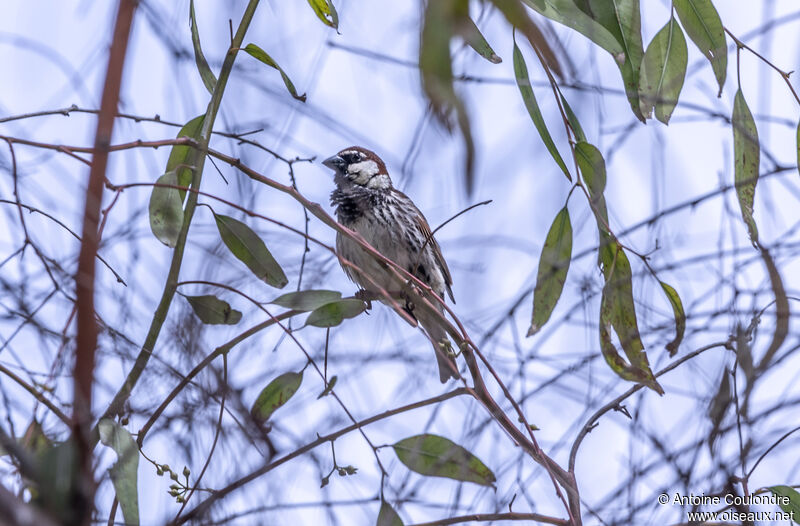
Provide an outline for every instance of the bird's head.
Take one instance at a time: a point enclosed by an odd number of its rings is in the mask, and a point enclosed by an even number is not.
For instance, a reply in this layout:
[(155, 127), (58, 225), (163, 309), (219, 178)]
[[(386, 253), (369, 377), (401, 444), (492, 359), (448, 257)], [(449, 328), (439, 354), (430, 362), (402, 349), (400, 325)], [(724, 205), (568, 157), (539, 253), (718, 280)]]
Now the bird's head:
[(325, 160), (321, 163), (335, 172), (337, 185), (341, 185), (345, 181), (355, 185), (374, 190), (383, 190), (391, 188), (392, 184), (384, 163), (375, 153), (365, 148), (354, 146), (342, 150), (335, 155)]

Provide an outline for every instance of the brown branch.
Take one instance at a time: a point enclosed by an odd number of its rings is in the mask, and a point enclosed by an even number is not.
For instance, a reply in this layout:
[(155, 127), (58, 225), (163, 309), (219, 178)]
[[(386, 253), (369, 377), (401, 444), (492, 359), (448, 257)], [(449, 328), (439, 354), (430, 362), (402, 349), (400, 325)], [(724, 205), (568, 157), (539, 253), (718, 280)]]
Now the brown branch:
[(73, 432), (77, 445), (79, 466), (75, 488), (75, 524), (90, 525), (93, 506), (93, 483), (91, 455), (92, 446), (88, 436), (92, 418), (92, 389), (98, 331), (95, 318), (94, 297), (95, 264), (99, 243), (98, 229), (103, 188), (108, 160), (109, 149), (122, 81), (122, 76), (132, 22), (137, 4), (136, 0), (120, 0), (118, 8), (112, 42), (108, 57), (108, 62), (89, 175), (83, 219), (83, 231), (76, 277), (77, 333), (74, 371)]
[(504, 513), (496, 513), (474, 514), (448, 518), (424, 523), (416, 523), (410, 526), (443, 526), (462, 523), (501, 521), (530, 521), (561, 526), (567, 526), (571, 523), (569, 520), (557, 518), (535, 513), (506, 512)]

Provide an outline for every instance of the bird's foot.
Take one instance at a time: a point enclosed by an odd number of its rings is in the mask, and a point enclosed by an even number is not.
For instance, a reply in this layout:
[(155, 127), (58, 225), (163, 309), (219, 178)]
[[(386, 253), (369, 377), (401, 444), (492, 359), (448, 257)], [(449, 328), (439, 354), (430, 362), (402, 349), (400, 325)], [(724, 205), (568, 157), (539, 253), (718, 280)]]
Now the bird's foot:
[(366, 305), (366, 310), (368, 311), (372, 309), (372, 301), (375, 297), (375, 294), (371, 292), (364, 289), (359, 289), (354, 295), (355, 298), (364, 301)]

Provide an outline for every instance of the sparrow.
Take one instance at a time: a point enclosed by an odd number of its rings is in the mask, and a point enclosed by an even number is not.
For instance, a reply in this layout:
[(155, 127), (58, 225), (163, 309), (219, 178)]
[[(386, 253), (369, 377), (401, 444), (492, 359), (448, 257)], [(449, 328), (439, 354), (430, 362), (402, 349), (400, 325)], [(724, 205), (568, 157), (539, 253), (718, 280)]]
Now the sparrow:
[[(440, 248), (424, 216), (411, 199), (394, 187), (384, 162), (373, 152), (363, 147), (353, 146), (342, 150), (321, 164), (333, 170), (336, 188), (331, 195), (331, 203), (335, 208), (337, 219), (340, 224), (358, 233), (380, 253), (406, 270), (428, 286), (443, 300), (446, 292), (451, 301), (455, 302), (451, 288), (452, 278)], [(358, 269), (341, 265), (346, 275), (363, 290), (368, 292), (375, 287), (370, 280), (389, 292), (398, 290), (398, 280), (373, 257), (363, 250), (359, 243), (337, 232), (336, 249), (338, 257), (353, 263)], [(438, 365), (440, 379), (443, 384), (450, 378), (458, 378), (456, 361), (450, 350), (450, 344), (444, 329), (406, 299), (405, 310), (418, 321), (432, 342)], [(443, 305), (434, 298), (428, 299), (443, 314)]]

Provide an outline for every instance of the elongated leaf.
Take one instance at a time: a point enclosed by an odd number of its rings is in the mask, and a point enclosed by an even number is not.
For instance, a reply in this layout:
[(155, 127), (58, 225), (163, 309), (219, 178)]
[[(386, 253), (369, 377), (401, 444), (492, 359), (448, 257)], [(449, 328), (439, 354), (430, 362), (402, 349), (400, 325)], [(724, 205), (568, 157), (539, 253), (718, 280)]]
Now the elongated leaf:
[[(504, 16), (511, 25), (523, 33), (534, 49), (538, 51), (547, 66), (557, 78), (564, 79), (563, 67), (554, 49), (549, 40), (544, 34), (537, 23), (532, 19), (527, 11), (521, 3), (517, 0), (492, 0), (495, 6)], [(543, 4), (542, 0), (536, 0), (536, 3)], [(563, 57), (568, 60), (569, 57)]]
[(228, 216), (215, 214), (215, 220), (222, 240), (232, 253), (241, 261), (260, 279), (272, 286), (279, 288), (283, 287), (289, 282), (282, 269), (257, 234), (245, 224)]
[(532, 322), (526, 336), (531, 336), (537, 333), (548, 320), (562, 292), (571, 260), (572, 242), (572, 228), (568, 209), (566, 205), (556, 216), (547, 235), (540, 258), (536, 285), (534, 290)]
[(139, 450), (130, 433), (118, 424), (109, 419), (104, 419), (99, 422), (98, 427), (100, 438), (103, 444), (111, 448), (117, 453), (118, 461), (108, 470), (127, 525), (139, 525), (137, 474), (139, 459)]
[(792, 487), (783, 485), (774, 486), (768, 488), (775, 495), (783, 498), (779, 500), (778, 504), (784, 512), (790, 515), (794, 523), (800, 524), (800, 493)]
[[(170, 247), (175, 247), (183, 222), (182, 200), (178, 189), (172, 187), (154, 186), (151, 195), (149, 205), (149, 219), (151, 230), (158, 240)], [(175, 186), (180, 185), (175, 171), (169, 171), (157, 179), (156, 184), (171, 185)]]
[(680, 344), (684, 336), (686, 325), (686, 318), (681, 299), (676, 290), (672, 286), (660, 280), (659, 282), (672, 307), (676, 326), (676, 335), (674, 339), (665, 346), (669, 352), (670, 356), (674, 356), (677, 352)]
[(523, 56), (518, 46), (514, 42), (513, 57), (514, 69), (517, 84), (526, 107), (537, 130), (545, 145), (555, 161), (570, 182), (573, 180), (547, 128), (536, 99), (530, 82), (527, 67)]
[(230, 304), (212, 295), (204, 295), (200, 296), (184, 296), (191, 306), (193, 310), (203, 323), (210, 324), (220, 324), (235, 325), (241, 320), (242, 314), (240, 311), (232, 309)]
[(725, 82), (727, 69), (727, 45), (723, 27), (720, 17), (711, 0), (673, 0), (672, 4), (679, 17), (682, 24), (690, 38), (710, 62), (719, 86), (720, 95)]
[(261, 423), (266, 422), (275, 411), (286, 403), (295, 393), (299, 388), (302, 382), (303, 377), (303, 373), (287, 372), (275, 378), (262, 390), (251, 408), (251, 414), (254, 419)]
[(376, 523), (376, 526), (404, 526), (404, 523), (397, 513), (386, 501), (382, 502)]
[(768, 250), (765, 248), (761, 248), (761, 255), (767, 269), (773, 291), (776, 315), (772, 340), (769, 346), (765, 352), (758, 367), (761, 370), (766, 370), (776, 353), (783, 344), (788, 334), (789, 328), (790, 309), (789, 302), (780, 272)]
[(442, 477), (471, 482), (486, 486), (492, 486), (496, 479), (491, 470), (475, 456), (465, 449), (446, 438), (431, 434), (423, 434), (403, 439), (392, 446), (399, 460), (411, 470), (423, 475)]
[[(172, 147), (165, 170), (166, 173), (173, 171), (177, 173), (177, 179), (179, 186), (185, 187), (189, 187), (193, 179), (193, 169), (197, 164), (197, 160), (199, 153), (197, 149), (190, 146), (182, 145), (176, 145)], [(199, 141), (205, 114), (194, 118), (185, 124), (178, 133), (176, 138), (186, 137)], [(182, 203), (184, 201), (186, 190), (179, 190), (180, 199)]]
[(688, 59), (688, 52), (686, 42), (680, 27), (675, 19), (671, 18), (669, 22), (657, 33), (649, 45), (645, 53), (641, 70), (639, 91), (642, 113), (648, 118), (654, 107), (657, 120), (667, 124), (678, 101), (684, 81)]
[(263, 63), (279, 71), (283, 81), (287, 89), (294, 98), (302, 102), (306, 102), (306, 94), (299, 95), (294, 85), (291, 80), (281, 67), (262, 49), (256, 45), (251, 43), (244, 48), (244, 51)]
[(330, 327), (340, 325), (344, 319), (353, 318), (365, 310), (366, 305), (362, 300), (353, 298), (345, 299), (328, 303), (314, 309), (309, 315), (306, 321), (306, 325), (321, 327)]
[(591, 144), (586, 142), (578, 142), (575, 147), (575, 153), (578, 165), (593, 201), (599, 200), (603, 195), (606, 184), (606, 171), (604, 158), (599, 150)]
[(52, 442), (45, 434), (41, 424), (34, 418), (29, 425), (20, 440), (20, 445), (27, 451), (37, 457), (44, 453), (47, 450), (52, 447)]
[(478, 28), (475, 23), (469, 16), (464, 16), (456, 26), (456, 31), (472, 49), (476, 51), (481, 56), (490, 62), (496, 64), (502, 62), (502, 58), (497, 55)]
[(732, 123), (734, 143), (734, 151), (735, 185), (741, 211), (742, 217), (747, 227), (750, 238), (754, 246), (758, 246), (758, 230), (753, 216), (754, 196), (759, 173), (760, 153), (758, 134), (755, 122), (740, 88), (736, 93), (732, 117)]
[(798, 123), (797, 132), (796, 144), (797, 152), (797, 168), (799, 173), (800, 171), (800, 122)]
[(195, 57), (195, 61), (202, 80), (209, 93), (213, 93), (216, 83), (216, 78), (206, 60), (202, 51), (196, 19), (194, 7), (194, 1), (190, 0), (190, 8), (191, 34)]
[(77, 480), (78, 460), (77, 454), (78, 450), (73, 440), (70, 439), (64, 442), (58, 443), (42, 452), (38, 459), (39, 479), (35, 481), (37, 485), (36, 491), (32, 498), (32, 502), (48, 511), (52, 517), (65, 517), (74, 511), (74, 503), (71, 499), (74, 495), (73, 484)]
[(559, 93), (568, 121), (573, 132), (574, 133), (576, 142), (586, 142), (587, 140), (584, 132), (576, 115), (568, 103), (563, 94)]
[(310, 5), (319, 19), (326, 25), (334, 29), (338, 30), (338, 14), (331, 0), (308, 0), (309, 5)]
[(285, 294), (280, 296), (271, 302), (272, 303), (289, 309), (301, 311), (310, 311), (329, 303), (335, 302), (341, 299), (341, 293), (337, 291), (323, 290), (305, 290)]

